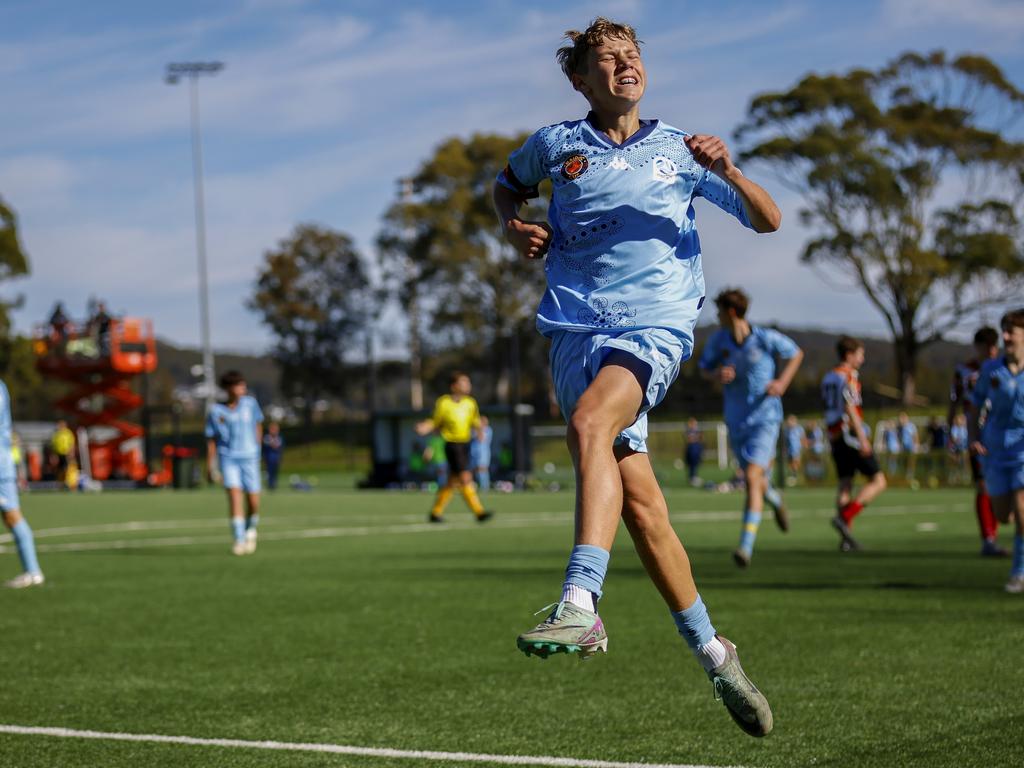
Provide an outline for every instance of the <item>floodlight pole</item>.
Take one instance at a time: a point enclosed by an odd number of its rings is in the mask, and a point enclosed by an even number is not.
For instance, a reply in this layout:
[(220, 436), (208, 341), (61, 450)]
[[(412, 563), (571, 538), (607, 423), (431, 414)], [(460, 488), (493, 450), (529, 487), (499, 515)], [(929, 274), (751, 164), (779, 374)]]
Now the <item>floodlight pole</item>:
[(198, 261), (200, 322), (201, 337), (204, 399), (208, 410), (214, 402), (216, 392), (214, 358), (211, 341), (209, 307), (208, 273), (207, 266), (205, 213), (198, 85), (199, 76), (203, 74), (213, 75), (225, 66), (220, 62), (187, 62), (168, 64), (166, 78), (168, 84), (175, 85), (184, 75), (189, 78), (190, 97), (191, 140), (193, 163), (194, 197), (197, 261)]

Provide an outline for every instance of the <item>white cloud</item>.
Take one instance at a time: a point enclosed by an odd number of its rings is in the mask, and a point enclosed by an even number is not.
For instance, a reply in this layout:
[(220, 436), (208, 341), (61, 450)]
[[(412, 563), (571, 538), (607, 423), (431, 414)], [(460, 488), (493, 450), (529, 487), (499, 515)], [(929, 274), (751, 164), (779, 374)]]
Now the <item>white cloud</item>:
[(78, 175), (73, 165), (61, 156), (53, 154), (27, 154), (10, 157), (0, 161), (0, 193), (18, 210), (25, 207), (36, 208), (65, 203)]
[(1018, 0), (883, 0), (882, 11), (885, 21), (892, 26), (911, 28), (917, 28), (923, 25), (955, 25), (979, 28), (1003, 35), (1024, 33), (1024, 5)]

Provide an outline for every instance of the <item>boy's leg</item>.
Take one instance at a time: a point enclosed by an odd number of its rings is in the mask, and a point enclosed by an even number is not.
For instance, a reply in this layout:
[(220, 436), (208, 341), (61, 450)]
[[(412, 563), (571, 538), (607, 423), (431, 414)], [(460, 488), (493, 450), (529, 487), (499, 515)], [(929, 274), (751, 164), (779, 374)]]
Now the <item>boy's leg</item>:
[(245, 493), (246, 507), (246, 530), (254, 530), (259, 523), (260, 499), (261, 489), (260, 462), (258, 458), (247, 462), (243, 474), (243, 489)]
[(998, 524), (984, 478), (981, 457), (972, 454), (970, 458), (971, 472), (976, 488), (975, 505), (976, 515), (982, 540), (981, 555), (986, 556), (1004, 557), (1009, 554), (1006, 550), (999, 546), (997, 542)]
[(648, 373), (637, 368), (643, 365), (632, 356), (612, 354), (580, 398), (569, 422), (567, 440), (577, 477), (575, 533), (575, 545), (595, 546), (610, 551), (621, 514), (622, 504), (622, 483), (614, 453), (614, 442), (620, 433), (635, 422), (643, 402), (644, 390), (638, 377)]
[(575, 544), (566, 569), (561, 601), (545, 621), (517, 639), (517, 646), (526, 653), (544, 657), (556, 652), (580, 652), (583, 657), (607, 648), (607, 637), (596, 609), (622, 509), (622, 486), (613, 449), (617, 436), (636, 421), (645, 396), (639, 377), (646, 375), (645, 365), (626, 353), (612, 353), (578, 399), (569, 421), (567, 440), (577, 477), (576, 502)]
[(9, 508), (2, 511), (3, 522), (11, 531), (22, 566), (23, 574), (7, 582), (6, 586), (14, 588), (37, 585), (43, 583), (43, 576), (37, 560), (33, 534), (30, 526), (17, 508)]
[(450, 501), (458, 485), (457, 474), (453, 473), (447, 477), (447, 482), (439, 486), (433, 506), (428, 519), (432, 522), (440, 522), (443, 518), (444, 510)]
[(486, 466), (481, 466), (477, 468), (478, 487), (483, 491), (488, 491), (490, 488), (490, 477), (489, 468)]
[(1011, 572), (1010, 579), (1007, 585), (1007, 591), (1014, 593), (1024, 592), (1024, 488), (1017, 488), (1012, 492), (1013, 508), (1011, 512), (1014, 521), (1015, 531)]
[(716, 698), (720, 697), (732, 717), (745, 732), (755, 736), (765, 736), (772, 728), (772, 715), (767, 701), (743, 672), (732, 644), (717, 635), (695, 586), (687, 554), (670, 523), (667, 505), (646, 454), (634, 452), (625, 446), (618, 446), (616, 450), (623, 491), (622, 515), (637, 552), (649, 575), (668, 606), (679, 632), (714, 684)]
[(1011, 489), (1007, 488), (1005, 493), (992, 493), (992, 501), (995, 514), (1002, 520), (1013, 521), (1015, 528), (1014, 545), (1009, 578), (1005, 586), (1005, 591), (1016, 594), (1024, 592), (1024, 489)]
[(232, 534), (233, 545), (232, 550), (234, 554), (244, 554), (246, 525), (243, 504), (243, 489), (239, 486), (226, 488), (229, 508), (229, 522)]
[(482, 521), (490, 518), (492, 515), (485, 510), (477, 494), (475, 484), (473, 480), (472, 474), (468, 469), (461, 472), (459, 476), (461, 483), (460, 487), (461, 493), (466, 503), (478, 520)]
[(739, 567), (747, 567), (752, 557), (753, 549), (763, 512), (765, 483), (764, 467), (749, 462), (744, 469), (744, 473), (746, 484), (745, 503), (739, 544), (733, 554), (734, 560)]
[(260, 467), (260, 460), (256, 458), (249, 461), (246, 465), (243, 475), (243, 489), (245, 493), (246, 508), (245, 531), (245, 544), (246, 554), (253, 554), (257, 547), (257, 528), (259, 520), (261, 484)]

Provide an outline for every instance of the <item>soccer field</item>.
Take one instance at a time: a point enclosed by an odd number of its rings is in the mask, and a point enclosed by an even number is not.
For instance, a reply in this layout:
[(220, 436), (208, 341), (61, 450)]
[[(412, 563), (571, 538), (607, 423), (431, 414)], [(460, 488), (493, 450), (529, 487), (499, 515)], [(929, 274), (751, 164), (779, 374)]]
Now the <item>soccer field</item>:
[[(572, 657), (526, 658), (515, 649), (515, 636), (540, 619), (530, 614), (557, 598), (572, 534), (571, 497), (567, 492), (485, 496), (497, 518), (480, 527), (456, 499), (444, 527), (424, 523), (430, 496), (417, 493), (322, 491), (305, 495), (286, 491), (266, 497), (259, 550), (253, 557), (231, 557), (222, 494), (209, 491), (25, 496), (22, 505), (35, 531), (47, 583), (39, 589), (0, 592), (3, 670), (0, 680), (0, 725), (235, 740), (221, 745), (85, 739), (67, 732), (0, 734), (0, 766), (437, 766), (510, 763), (513, 756), (560, 757), (566, 767), (597, 761), (712, 766), (1011, 766), (1024, 760), (1023, 664), (1024, 598), (1002, 593), (1008, 563), (978, 558), (972, 496), (966, 491), (890, 491), (858, 518), (856, 530), (867, 551), (842, 555), (829, 525), (830, 491), (790, 491), (792, 531), (783, 536), (766, 517), (751, 570), (739, 573), (729, 557), (738, 532), (740, 496), (681, 490), (668, 494), (674, 522), (690, 553), (697, 581), (717, 628), (738, 645), (744, 666), (772, 702), (776, 729), (768, 739), (752, 740), (736, 728), (688, 651), (622, 531), (614, 548), (602, 611), (610, 636), (609, 654), (583, 663)], [(261, 749), (245, 742), (357, 746), (355, 754)], [(18, 571), (9, 537), (0, 541), (4, 576)], [(459, 753), (446, 758), (416, 751)]]

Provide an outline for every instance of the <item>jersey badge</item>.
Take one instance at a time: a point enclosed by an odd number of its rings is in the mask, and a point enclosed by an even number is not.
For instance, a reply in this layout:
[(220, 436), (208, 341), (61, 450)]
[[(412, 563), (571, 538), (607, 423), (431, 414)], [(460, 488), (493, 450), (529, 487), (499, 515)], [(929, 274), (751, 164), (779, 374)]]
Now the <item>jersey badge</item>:
[(577, 154), (570, 157), (562, 164), (561, 171), (564, 178), (568, 180), (575, 180), (585, 172), (589, 166), (589, 162), (586, 156), (581, 154)]
[(673, 183), (676, 179), (678, 172), (678, 168), (675, 162), (666, 157), (659, 156), (654, 158), (652, 165), (652, 180), (664, 183)]

